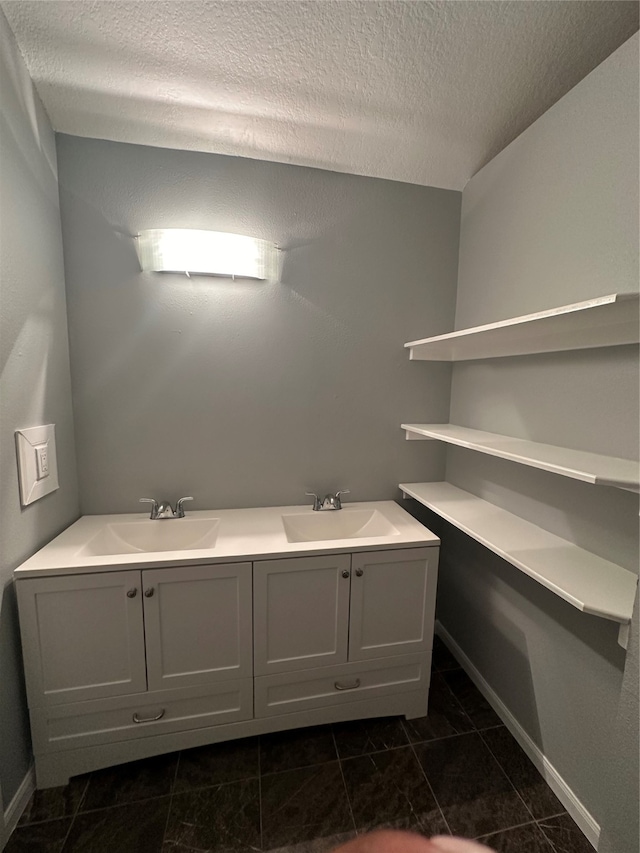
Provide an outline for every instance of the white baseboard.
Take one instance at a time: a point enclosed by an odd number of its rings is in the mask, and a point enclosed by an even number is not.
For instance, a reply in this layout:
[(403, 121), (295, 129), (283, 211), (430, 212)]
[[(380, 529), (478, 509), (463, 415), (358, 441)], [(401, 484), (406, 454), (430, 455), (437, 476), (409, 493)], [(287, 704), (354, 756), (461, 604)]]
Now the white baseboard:
[(31, 796), (36, 789), (35, 770), (32, 765), (28, 771), (19, 787), (4, 812), (4, 819), (6, 839), (6, 843), (17, 824), (28, 803)]
[(565, 780), (550, 762), (493, 690), (478, 670), (439, 621), (436, 621), (435, 632), (444, 642), (506, 726), (543, 777), (549, 786), (592, 845), (597, 850), (600, 831), (599, 825)]

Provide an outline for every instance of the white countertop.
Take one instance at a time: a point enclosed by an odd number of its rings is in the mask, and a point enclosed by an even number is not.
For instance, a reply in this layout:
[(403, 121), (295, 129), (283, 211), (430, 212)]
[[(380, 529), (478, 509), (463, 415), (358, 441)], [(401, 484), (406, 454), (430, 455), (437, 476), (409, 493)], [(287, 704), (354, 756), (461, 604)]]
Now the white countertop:
[(348, 503), (339, 511), (326, 511), (322, 514), (347, 513), (359, 510), (378, 510), (397, 532), (382, 536), (355, 537), (293, 542), (287, 541), (282, 515), (318, 515), (308, 505), (225, 510), (187, 511), (187, 519), (218, 519), (217, 539), (213, 548), (153, 551), (141, 551), (95, 556), (87, 553), (87, 545), (111, 525), (132, 522), (146, 522), (150, 525), (179, 525), (182, 519), (150, 520), (147, 514), (131, 514), (84, 516), (17, 568), (14, 573), (16, 580), (29, 577), (127, 569), (279, 558), (328, 553), (338, 553), (418, 547), (438, 546), (441, 540), (393, 501)]

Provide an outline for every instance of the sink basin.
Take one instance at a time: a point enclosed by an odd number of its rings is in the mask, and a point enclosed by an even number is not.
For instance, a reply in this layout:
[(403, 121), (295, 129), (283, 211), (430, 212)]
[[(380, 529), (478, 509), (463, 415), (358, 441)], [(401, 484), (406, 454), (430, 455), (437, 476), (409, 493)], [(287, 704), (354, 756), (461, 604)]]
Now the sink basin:
[(398, 531), (379, 510), (355, 510), (344, 509), (336, 511), (324, 511), (282, 515), (282, 520), (288, 543), (376, 537), (380, 536), (399, 535)]
[(220, 519), (216, 518), (210, 519), (184, 519), (146, 520), (107, 524), (79, 551), (78, 556), (101, 556), (121, 554), (207, 549), (215, 547)]

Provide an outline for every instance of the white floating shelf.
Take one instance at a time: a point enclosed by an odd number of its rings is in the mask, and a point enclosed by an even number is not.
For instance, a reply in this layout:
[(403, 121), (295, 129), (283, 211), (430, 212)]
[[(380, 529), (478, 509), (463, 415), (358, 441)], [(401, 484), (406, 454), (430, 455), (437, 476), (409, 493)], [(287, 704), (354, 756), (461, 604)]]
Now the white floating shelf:
[(407, 343), (411, 360), (458, 361), (601, 347), (638, 343), (640, 339), (639, 310), (639, 293), (614, 293), (609, 295), (571, 304), (548, 310)]
[(620, 639), (622, 646), (631, 619), (638, 580), (636, 575), (620, 566), (599, 557), (531, 523), (446, 482), (402, 484), (398, 487), (407, 495), (415, 499), (581, 611), (621, 623)]
[(402, 424), (407, 440), (424, 439), (438, 440), (522, 464), (593, 484), (610, 486), (636, 492), (640, 490), (640, 462), (524, 440), (449, 424)]

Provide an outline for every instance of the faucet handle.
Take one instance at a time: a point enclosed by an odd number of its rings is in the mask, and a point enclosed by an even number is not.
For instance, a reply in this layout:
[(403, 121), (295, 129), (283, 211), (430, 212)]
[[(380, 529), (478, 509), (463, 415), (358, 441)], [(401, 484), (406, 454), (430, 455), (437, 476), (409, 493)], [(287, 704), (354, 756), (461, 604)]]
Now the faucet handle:
[(152, 504), (150, 516), (151, 520), (157, 518), (158, 510), (158, 504), (156, 500), (152, 498), (140, 498), (138, 502), (150, 503)]
[(179, 518), (183, 518), (185, 515), (184, 507), (183, 504), (188, 501), (193, 501), (194, 499), (191, 495), (186, 497), (180, 497), (176, 503), (175, 517), (176, 516)]
[(345, 489), (335, 492), (335, 501), (336, 509), (341, 509), (342, 507), (341, 495), (349, 494), (351, 490)]
[(316, 493), (312, 492), (306, 492), (304, 496), (309, 496), (314, 498), (314, 504), (313, 509), (317, 511), (321, 509), (322, 502), (320, 498)]

